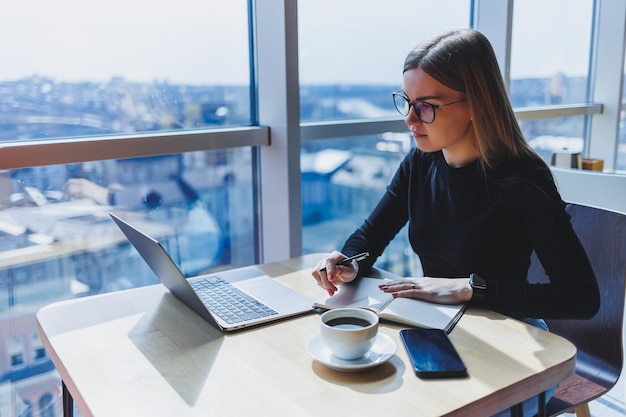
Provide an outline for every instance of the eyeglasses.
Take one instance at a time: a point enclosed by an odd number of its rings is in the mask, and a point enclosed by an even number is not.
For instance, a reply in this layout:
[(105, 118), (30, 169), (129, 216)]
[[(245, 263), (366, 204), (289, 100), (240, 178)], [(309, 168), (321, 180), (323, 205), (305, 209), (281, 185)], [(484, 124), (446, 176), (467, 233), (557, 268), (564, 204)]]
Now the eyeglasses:
[(435, 117), (435, 110), (439, 108), (459, 103), (468, 100), (466, 98), (450, 103), (439, 105), (434, 105), (423, 101), (417, 100), (412, 103), (402, 90), (392, 93), (396, 110), (405, 117), (409, 114), (411, 107), (413, 107), (415, 113), (419, 120), (426, 124), (434, 123)]

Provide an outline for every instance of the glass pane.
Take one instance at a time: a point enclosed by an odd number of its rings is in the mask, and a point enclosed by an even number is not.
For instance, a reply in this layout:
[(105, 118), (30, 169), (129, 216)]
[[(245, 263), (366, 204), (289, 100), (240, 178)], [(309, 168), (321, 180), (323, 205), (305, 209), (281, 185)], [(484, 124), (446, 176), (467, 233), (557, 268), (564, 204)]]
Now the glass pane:
[(184, 274), (189, 276), (218, 267), (247, 265), (255, 262), (254, 224), (255, 220), (252, 186), (251, 148), (239, 148), (231, 150), (199, 152), (144, 158), (102, 161), (2, 171), (0, 179), (3, 189), (0, 214), (2, 257), (5, 261), (0, 272), (12, 286), (6, 288), (0, 307), (27, 306), (37, 307), (57, 299), (135, 287), (157, 283), (154, 275), (134, 251), (107, 213), (112, 212), (134, 224), (164, 244)]
[(10, 357), (9, 365), (0, 365), (0, 378), (11, 383), (5, 388), (13, 393), (7, 397), (12, 410), (22, 410), (30, 404), (40, 404), (38, 398), (48, 395), (45, 405), (60, 415), (59, 379), (39, 340), (33, 336), (36, 330), (35, 313), (44, 305), (61, 300), (158, 283), (155, 276), (107, 214), (113, 212), (160, 241), (185, 275), (257, 263), (256, 220), (253, 186), (253, 148), (232, 149), (120, 160), (113, 160), (0, 171), (0, 333), (3, 349)]
[(511, 97), (514, 107), (523, 107), (587, 102), (587, 80), (589, 73), (590, 52), (593, 18), (593, 0), (557, 0), (551, 1), (535, 0), (514, 1), (511, 54)]
[[(559, 105), (588, 102), (588, 84), (591, 42), (593, 22), (593, 0), (559, 0), (548, 2), (540, 0), (514, 1), (512, 45), (511, 44), (510, 95), (514, 108)], [(582, 152), (584, 147), (586, 118), (582, 116), (546, 120), (526, 121), (520, 123), (527, 139), (531, 145), (549, 164), (555, 152), (565, 152), (569, 153)]]
[(469, 27), (470, 17), (470, 0), (389, 0), (384, 2), (376, 0), (362, 0), (357, 3), (331, 0), (298, 0), (299, 32), (299, 69), (301, 101), (301, 121), (308, 121), (398, 116), (394, 108), (391, 93), (400, 88), (402, 81), (402, 67), (405, 57), (410, 50), (427, 37), (452, 28)]
[[(301, 156), (303, 209), (303, 253), (328, 252), (340, 249), (347, 238), (360, 225), (379, 201), (402, 159), (413, 145), (411, 135), (404, 133), (388, 133), (379, 135), (311, 141), (303, 143)], [(410, 246), (408, 239), (408, 228), (404, 227), (376, 262), (376, 266), (404, 276), (421, 276), (421, 268), (419, 259)]]
[(551, 163), (553, 154), (557, 152), (574, 153), (582, 153), (584, 142), (586, 116), (575, 116), (569, 117), (543, 120), (525, 121), (519, 122), (525, 136), (532, 148), (549, 164)]
[(11, 141), (198, 128), (250, 124), (250, 93), (247, 6), (247, 0), (184, 0), (176, 2), (159, 2), (111, 0), (97, 8), (90, 2), (75, 0), (52, 2), (44, 0), (30, 0), (3, 4), (0, 8), (0, 38), (11, 41), (0, 42), (0, 53), (4, 63), (0, 78), (0, 141)]

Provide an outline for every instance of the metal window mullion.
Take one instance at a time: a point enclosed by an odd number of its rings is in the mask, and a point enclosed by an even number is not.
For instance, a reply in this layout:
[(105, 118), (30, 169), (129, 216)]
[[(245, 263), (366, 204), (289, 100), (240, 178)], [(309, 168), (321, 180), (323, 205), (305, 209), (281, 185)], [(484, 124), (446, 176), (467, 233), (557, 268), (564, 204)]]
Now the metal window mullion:
[(591, 48), (595, 53), (592, 60), (592, 94), (591, 101), (603, 103), (603, 110), (602, 114), (594, 116), (591, 122), (590, 137), (587, 156), (604, 160), (604, 170), (611, 170), (616, 167), (617, 155), (617, 148), (619, 140), (619, 127), (623, 85), (624, 63), (624, 46), (626, 42), (626, 0), (598, 0), (596, 4), (594, 43)]
[(260, 148), (261, 247), (261, 262), (270, 262), (302, 255), (302, 219), (300, 153), (300, 112), (298, 74), (298, 52), (297, 1), (287, 0), (264, 0), (255, 2), (254, 24), (256, 40), (256, 64), (259, 124), (271, 127), (270, 136), (270, 146)]
[(511, 49), (513, 10), (513, 0), (475, 0), (472, 16), (474, 21), (471, 23), (474, 28), (482, 32), (489, 40), (492, 45), (497, 58), (506, 87), (510, 89), (510, 71)]

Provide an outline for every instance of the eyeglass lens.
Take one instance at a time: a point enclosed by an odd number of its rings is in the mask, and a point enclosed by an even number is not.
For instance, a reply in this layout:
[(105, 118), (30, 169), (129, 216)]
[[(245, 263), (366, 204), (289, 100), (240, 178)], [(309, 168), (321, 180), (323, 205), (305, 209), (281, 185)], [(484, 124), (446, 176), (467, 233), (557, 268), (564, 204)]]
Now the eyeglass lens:
[(410, 111), (410, 107), (412, 106), (417, 116), (422, 122), (427, 123), (431, 123), (434, 121), (435, 115), (433, 106), (425, 102), (417, 101), (414, 103), (410, 103), (408, 99), (404, 96), (399, 94), (394, 94), (394, 103), (396, 108), (403, 116), (407, 116)]

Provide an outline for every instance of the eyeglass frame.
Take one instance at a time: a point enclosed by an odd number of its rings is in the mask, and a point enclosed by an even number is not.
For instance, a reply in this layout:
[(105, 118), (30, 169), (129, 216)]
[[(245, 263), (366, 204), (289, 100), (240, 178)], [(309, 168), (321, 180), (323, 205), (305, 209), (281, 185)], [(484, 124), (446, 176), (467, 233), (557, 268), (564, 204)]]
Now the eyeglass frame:
[[(401, 89), (391, 94), (393, 96), (394, 106), (399, 113), (405, 117), (410, 113), (412, 106), (416, 116), (422, 123), (426, 124), (430, 124), (434, 122), (436, 118), (436, 109), (459, 103), (467, 100), (467, 97), (453, 102), (439, 105), (432, 104), (422, 100), (416, 100), (411, 102), (408, 96)], [(417, 103), (422, 103), (428, 106), (432, 109), (433, 114), (433, 118), (430, 122), (425, 121), (421, 118), (421, 114), (415, 105)], [(396, 96), (402, 97), (408, 104), (408, 109), (406, 113), (400, 110), (396, 104)]]

